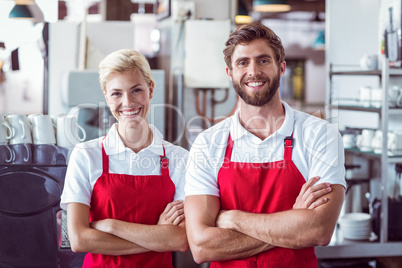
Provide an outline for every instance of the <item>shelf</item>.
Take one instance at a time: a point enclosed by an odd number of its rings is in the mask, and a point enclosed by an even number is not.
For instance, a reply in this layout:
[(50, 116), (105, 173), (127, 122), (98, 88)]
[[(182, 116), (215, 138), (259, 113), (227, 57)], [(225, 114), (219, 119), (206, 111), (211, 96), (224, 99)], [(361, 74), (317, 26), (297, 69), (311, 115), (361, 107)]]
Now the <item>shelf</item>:
[(340, 230), (337, 227), (329, 245), (324, 247), (320, 246), (315, 247), (315, 252), (318, 259), (348, 258), (380, 257), (391, 256), (402, 256), (402, 241), (394, 242), (389, 241), (387, 242), (381, 243), (377, 241), (373, 242), (369, 241), (353, 240), (344, 239)]
[[(369, 112), (373, 112), (381, 114), (382, 113), (382, 109), (381, 108), (373, 107), (367, 107), (356, 104), (357, 105), (330, 105), (330, 108), (333, 109), (343, 110), (356, 111)], [(390, 107), (388, 111), (389, 115), (402, 115), (402, 108), (396, 108)]]
[[(332, 71), (330, 72), (330, 76), (335, 75), (339, 75), (364, 76), (366, 75), (367, 76), (373, 75), (380, 76), (382, 75), (382, 71), (380, 70), (352, 70), (348, 71)], [(402, 76), (402, 69), (390, 68), (389, 69), (389, 75), (392, 76)]]
[[(356, 148), (345, 148), (345, 153), (351, 153), (357, 155), (361, 155), (371, 159), (381, 159), (382, 154), (377, 154), (372, 151), (362, 151)], [(397, 155), (399, 156), (388, 155), (388, 162), (391, 163), (402, 163), (402, 156)]]

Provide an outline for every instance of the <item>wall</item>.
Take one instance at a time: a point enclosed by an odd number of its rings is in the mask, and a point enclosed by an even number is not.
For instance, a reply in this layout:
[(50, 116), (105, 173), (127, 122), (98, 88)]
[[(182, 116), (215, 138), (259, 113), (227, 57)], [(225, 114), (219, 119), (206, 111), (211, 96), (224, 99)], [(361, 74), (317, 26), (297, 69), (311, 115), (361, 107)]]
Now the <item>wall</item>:
[[(329, 70), (329, 65), (333, 64), (335, 70), (360, 70), (360, 59), (366, 54), (377, 54), (379, 50), (378, 21), (379, 23), (379, 0), (326, 0), (326, 54), (327, 70)], [(355, 99), (359, 98), (359, 90), (361, 86), (365, 86), (380, 87), (380, 82), (378, 77), (363, 76), (335, 76), (332, 81), (333, 97), (336, 99), (341, 98), (341, 100), (346, 98)], [(356, 112), (341, 111), (332, 114), (332, 121), (338, 122), (340, 130), (346, 127), (358, 127), (377, 128), (379, 121), (378, 115), (374, 113), (366, 113)], [(329, 94), (330, 82), (327, 75), (327, 97)]]
[[(61, 21), (50, 25), (49, 40), (49, 114), (66, 113), (71, 107), (66, 106), (62, 101), (63, 79), (63, 74), (69, 71), (78, 70), (79, 50), (79, 30), (80, 24), (76, 22)], [(87, 67), (91, 70), (97, 70), (98, 63), (108, 54), (119, 49), (133, 47), (134, 41), (134, 35), (133, 24), (129, 22), (88, 22), (87, 27), (88, 46), (87, 55)], [(92, 100), (84, 100), (89, 103)]]

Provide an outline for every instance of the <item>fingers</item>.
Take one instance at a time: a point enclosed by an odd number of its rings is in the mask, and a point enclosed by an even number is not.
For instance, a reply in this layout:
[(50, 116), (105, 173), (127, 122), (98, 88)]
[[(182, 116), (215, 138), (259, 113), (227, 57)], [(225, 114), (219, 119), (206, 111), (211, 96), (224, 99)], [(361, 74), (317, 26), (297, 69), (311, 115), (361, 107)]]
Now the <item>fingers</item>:
[(307, 208), (312, 209), (313, 209), (321, 205), (326, 203), (328, 200), (328, 198), (322, 198), (320, 199), (319, 199), (315, 202), (314, 202)]
[(184, 218), (184, 205), (183, 201), (179, 200), (177, 200), (172, 202), (167, 205), (164, 211), (160, 216), (160, 218), (158, 222), (158, 224), (166, 224), (179, 225), (180, 223)]
[(316, 183), (321, 178), (318, 176), (316, 176), (311, 178), (304, 184), (303, 184), (300, 194), (302, 195)]
[[(306, 191), (309, 193), (306, 198), (304, 203), (304, 207), (307, 208), (309, 208), (313, 203), (318, 201), (319, 199), (322, 200), (322, 198), (321, 197), (325, 195), (331, 191), (333, 189), (330, 187), (325, 186), (327, 185), (320, 185), (320, 187), (318, 190), (317, 188), (313, 190), (311, 187), (311, 193), (310, 191)], [(319, 205), (315, 206), (317, 207)], [(319, 203), (315, 203), (317, 204)]]
[[(180, 200), (180, 202), (175, 204), (170, 207), (169, 211), (167, 211), (166, 215), (167, 217), (171, 217), (176, 213), (177, 216), (178, 213), (176, 212), (181, 211), (184, 211), (184, 205), (183, 201)], [(173, 203), (173, 202), (168, 205), (168, 206)]]
[(317, 176), (310, 179), (303, 185), (301, 190), (299, 194), (293, 207), (295, 209), (306, 209), (315, 208), (327, 202), (329, 200), (321, 198), (332, 190), (330, 183), (322, 183), (313, 185), (321, 178)]
[(164, 213), (168, 213), (174, 206), (179, 204), (184, 202), (181, 200), (177, 200), (175, 201), (174, 201), (170, 203), (166, 206), (164, 211), (162, 212)]

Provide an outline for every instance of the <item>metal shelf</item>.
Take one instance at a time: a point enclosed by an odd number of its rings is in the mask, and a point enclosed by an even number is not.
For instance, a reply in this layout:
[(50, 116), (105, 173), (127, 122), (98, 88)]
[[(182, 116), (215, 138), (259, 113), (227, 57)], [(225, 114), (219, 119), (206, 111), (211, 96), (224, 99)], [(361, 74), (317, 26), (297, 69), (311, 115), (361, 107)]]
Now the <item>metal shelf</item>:
[[(333, 109), (343, 110), (356, 111), (369, 112), (373, 112), (381, 114), (382, 113), (382, 109), (381, 108), (373, 107), (367, 107), (356, 105), (330, 105), (330, 108)], [(388, 114), (391, 115), (402, 115), (402, 108), (397, 108), (391, 107), (390, 109), (389, 107)]]
[(336, 229), (329, 245), (324, 247), (320, 246), (315, 247), (315, 252), (318, 259), (352, 258), (376, 257), (393, 256), (401, 256), (402, 241), (394, 242), (389, 241), (381, 243), (377, 241), (371, 242), (372, 241), (352, 240), (344, 239), (342, 235), (342, 231), (337, 228)]
[[(356, 148), (345, 148), (345, 153), (351, 153), (357, 155), (363, 156), (370, 159), (376, 159), (380, 160), (382, 156), (382, 154), (377, 154), (372, 151), (362, 151)], [(400, 156), (388, 155), (388, 163), (402, 163), (402, 156)]]
[[(388, 58), (382, 59), (382, 66), (381, 70), (355, 70), (359, 67), (345, 66), (335, 66), (330, 63), (329, 70), (329, 80), (327, 84), (327, 101), (326, 111), (330, 116), (331, 110), (343, 110), (378, 113), (380, 117), (380, 125), (378, 129), (381, 129), (383, 133), (388, 133), (388, 119), (390, 115), (402, 115), (402, 109), (388, 107), (388, 103), (389, 95), (385, 94), (389, 86), (389, 81), (391, 77), (402, 77), (402, 69), (390, 68)], [(383, 95), (381, 107), (364, 107), (355, 100), (337, 100), (338, 104), (336, 106), (331, 98), (332, 94), (331, 81), (334, 75), (359, 76), (378, 76), (380, 80), (383, 91)], [(333, 251), (348, 257), (381, 256), (402, 255), (402, 242), (396, 244), (388, 241), (388, 228), (381, 228), (380, 241), (376, 243), (353, 243), (349, 244), (345, 242), (332, 245), (336, 248), (330, 247)], [(384, 135), (382, 142), (383, 153), (379, 154), (372, 152), (363, 152), (357, 149), (345, 149), (345, 153), (355, 154), (370, 159), (381, 161), (381, 183), (382, 187), (381, 200), (381, 219), (380, 217), (381, 226), (388, 226), (388, 174), (389, 164), (402, 163), (402, 156), (392, 156), (387, 154), (387, 145), (388, 140), (387, 135)], [(397, 245), (398, 252), (395, 252), (395, 245)], [(339, 105), (339, 102), (345, 101), (343, 105)], [(318, 251), (320, 254), (321, 247)], [(321, 254), (325, 254), (325, 248), (324, 252)]]
[[(330, 76), (336, 75), (340, 75), (363, 76), (371, 76), (373, 75), (378, 76), (382, 76), (382, 70), (349, 70), (351, 71), (330, 71)], [(402, 69), (398, 68), (389, 68), (389, 73), (387, 73), (391, 76), (402, 76)], [(333, 69), (333, 66), (331, 66), (331, 70)]]

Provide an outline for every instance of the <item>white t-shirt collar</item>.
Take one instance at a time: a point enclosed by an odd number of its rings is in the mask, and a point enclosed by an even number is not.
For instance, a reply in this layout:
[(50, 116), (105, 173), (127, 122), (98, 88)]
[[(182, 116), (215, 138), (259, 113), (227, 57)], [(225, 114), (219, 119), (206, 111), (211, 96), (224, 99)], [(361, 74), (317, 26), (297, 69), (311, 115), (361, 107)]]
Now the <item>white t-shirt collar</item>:
[[(285, 119), (282, 125), (277, 131), (278, 134), (285, 136), (291, 136), (293, 132), (294, 118), (294, 111), (287, 103), (282, 101), (282, 104), (285, 109)], [(237, 109), (235, 113), (231, 118), (232, 118), (230, 128), (230, 134), (232, 138), (233, 142), (234, 141), (241, 138), (246, 135), (252, 135), (240, 124), (239, 117), (239, 109)]]
[[(113, 124), (108, 133), (103, 141), (103, 144), (107, 155), (113, 155), (123, 153), (127, 150), (132, 150), (125, 146), (118, 133), (117, 128), (117, 123)], [(163, 149), (162, 145), (163, 141), (163, 136), (159, 130), (153, 125), (149, 123), (149, 127), (153, 134), (153, 138), (152, 143), (147, 147), (140, 151), (143, 152), (149, 152), (158, 155), (163, 155)]]

